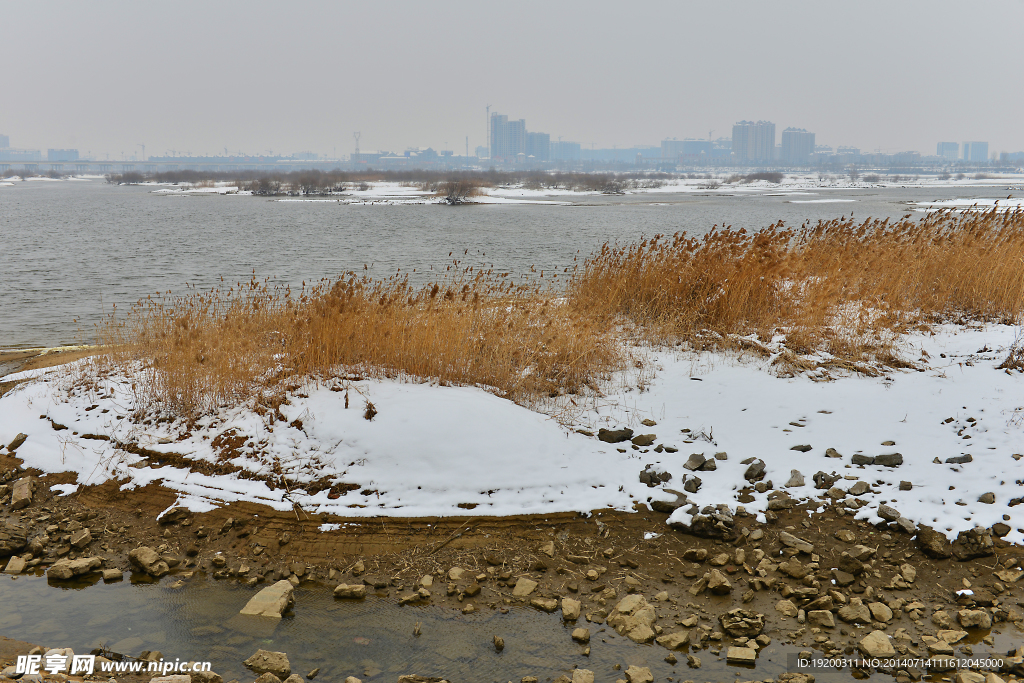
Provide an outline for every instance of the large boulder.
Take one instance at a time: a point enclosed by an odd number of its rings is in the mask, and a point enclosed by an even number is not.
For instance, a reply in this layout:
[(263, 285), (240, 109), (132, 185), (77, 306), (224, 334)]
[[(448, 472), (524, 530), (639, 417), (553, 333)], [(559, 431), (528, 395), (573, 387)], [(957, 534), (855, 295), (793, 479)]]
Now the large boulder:
[(294, 587), (288, 580), (281, 580), (264, 588), (251, 598), (239, 613), (243, 615), (279, 618), (295, 603), (293, 595)]
[(282, 652), (276, 652), (260, 649), (243, 662), (246, 667), (258, 674), (267, 673), (271, 673), (281, 679), (287, 678), (291, 672), (290, 663), (286, 654)]
[(952, 546), (952, 551), (958, 560), (963, 561), (980, 557), (995, 555), (994, 542), (991, 531), (980, 527), (960, 532)]
[(156, 578), (159, 578), (169, 573), (170, 570), (167, 564), (154, 549), (145, 546), (141, 546), (129, 552), (129, 561), (132, 566), (145, 573)]
[(53, 580), (69, 580), (77, 576), (83, 575), (102, 567), (103, 560), (99, 557), (84, 557), (73, 560), (65, 558), (58, 561), (49, 567), (47, 574), (47, 578)]

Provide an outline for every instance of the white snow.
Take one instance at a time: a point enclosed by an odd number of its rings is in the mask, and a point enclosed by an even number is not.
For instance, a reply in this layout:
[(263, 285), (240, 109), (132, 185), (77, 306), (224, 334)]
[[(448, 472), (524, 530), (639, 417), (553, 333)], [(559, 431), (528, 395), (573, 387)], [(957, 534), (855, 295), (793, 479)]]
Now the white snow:
[[(928, 524), (953, 536), (959, 531), (1010, 519), (1009, 541), (1024, 542), (1024, 505), (1009, 505), (1024, 492), (1024, 376), (995, 369), (1020, 331), (1007, 325), (945, 326), (904, 339), (903, 354), (918, 367), (877, 377), (845, 376), (829, 381), (820, 373), (781, 379), (770, 372), (771, 359), (635, 348), (646, 364), (641, 389), (636, 376), (621, 376), (606, 386), (604, 397), (578, 406), (567, 424), (474, 387), (441, 386), (425, 381), (368, 380), (309, 383), (292, 393), (276, 425), (245, 407), (224, 408), (188, 433), (182, 424), (136, 425), (129, 418), (135, 408), (130, 377), (103, 378), (97, 390), (70, 389), (82, 363), (3, 378), (28, 379), (0, 399), (0, 443), (8, 443), (21, 431), (30, 437), (16, 452), (26, 465), (50, 472), (75, 471), (82, 486), (122, 477), (129, 488), (159, 481), (179, 494), (178, 504), (206, 511), (227, 501), (248, 499), (286, 510), (297, 504), (309, 512), (329, 512), (348, 517), (494, 515), (625, 509), (651, 499), (674, 500), (686, 475), (700, 477), (702, 486), (688, 498), (699, 507), (724, 503), (736, 508), (748, 457), (764, 459), (767, 479), (780, 491), (794, 468), (804, 474), (805, 486), (787, 489), (794, 498), (821, 498), (811, 477), (819, 470), (844, 476), (835, 485), (847, 490), (859, 477), (873, 486), (856, 516), (878, 522), (877, 505), (886, 502), (912, 521)], [(359, 487), (333, 499), (325, 489), (311, 496), (293, 483), (290, 490), (233, 474), (210, 476), (165, 464), (137, 467), (143, 458), (119, 450), (113, 440), (200, 460), (217, 460), (211, 441), (231, 428), (248, 439), (233, 464), (266, 476), (275, 464), (295, 483), (325, 478)], [(656, 436), (655, 443), (679, 449), (673, 453), (608, 444), (575, 431), (624, 426)], [(901, 452), (905, 463), (897, 468), (849, 465), (853, 453), (872, 455)], [(728, 453), (716, 471), (692, 473), (681, 467), (691, 453), (717, 454)], [(650, 489), (637, 478), (646, 465), (672, 473), (669, 483)], [(755, 493), (745, 509), (760, 514), (767, 509), (768, 495)], [(567, 396), (541, 408), (566, 420)], [(945, 459), (971, 453), (973, 462), (953, 466)], [(372, 422), (363, 418), (366, 400), (378, 409)], [(684, 506), (671, 519), (687, 522), (691, 513)], [(986, 491), (995, 493), (995, 505), (977, 502)], [(913, 482), (913, 491), (898, 491), (901, 479)], [(837, 449), (843, 459), (826, 458), (827, 448)], [(812, 446), (806, 454), (790, 449), (803, 443)], [(657, 421), (657, 426), (642, 427), (645, 418)], [(83, 439), (86, 434), (114, 440)]]

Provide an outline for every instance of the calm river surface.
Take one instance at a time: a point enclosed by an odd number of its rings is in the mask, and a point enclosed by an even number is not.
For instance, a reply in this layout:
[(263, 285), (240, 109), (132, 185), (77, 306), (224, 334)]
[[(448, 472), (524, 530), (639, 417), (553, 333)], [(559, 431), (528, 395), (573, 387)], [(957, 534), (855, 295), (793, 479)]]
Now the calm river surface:
[[(91, 342), (94, 324), (116, 303), (119, 309), (155, 292), (184, 293), (186, 283), (202, 288), (248, 279), (253, 272), (274, 282), (295, 285), (368, 267), (378, 277), (417, 269), (416, 277), (450, 263), (449, 252), (461, 257), (464, 265), (488, 265), (520, 275), (534, 266), (549, 273), (571, 267), (575, 256), (585, 257), (607, 241), (633, 241), (643, 236), (684, 231), (699, 236), (716, 224), (756, 230), (781, 219), (789, 225), (844, 215), (898, 217), (907, 213), (908, 203), (958, 197), (1006, 197), (1003, 186), (980, 188), (884, 188), (806, 191), (771, 190), (733, 195), (665, 194), (553, 197), (575, 201), (573, 205), (500, 204), (454, 207), (431, 205), (346, 205), (329, 202), (279, 201), (248, 196), (160, 196), (147, 187), (113, 186), (98, 180), (28, 181), (0, 187), (0, 349)], [(821, 199), (853, 201), (806, 204)]]

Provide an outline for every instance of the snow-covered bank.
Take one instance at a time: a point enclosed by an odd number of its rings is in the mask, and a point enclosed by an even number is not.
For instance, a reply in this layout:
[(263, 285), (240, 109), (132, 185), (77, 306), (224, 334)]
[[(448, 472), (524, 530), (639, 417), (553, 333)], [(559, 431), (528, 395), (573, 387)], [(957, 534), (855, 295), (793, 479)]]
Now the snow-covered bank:
[[(238, 498), (260, 501), (283, 510), (299, 504), (306, 510), (352, 516), (500, 515), (631, 507), (637, 502), (675, 499), (686, 481), (698, 476), (701, 484), (672, 518), (685, 523), (696, 506), (725, 503), (761, 513), (780, 489), (797, 498), (826, 496), (812, 480), (816, 472), (839, 475), (833, 486), (846, 491), (862, 480), (858, 517), (878, 521), (878, 504), (892, 505), (906, 518), (950, 533), (1004, 521), (1012, 528), (1007, 540), (1024, 541), (1024, 470), (1024, 376), (995, 369), (1018, 334), (1014, 327), (994, 325), (974, 328), (948, 326), (907, 338), (904, 353), (918, 368), (875, 377), (849, 376), (823, 382), (821, 375), (780, 378), (770, 373), (770, 358), (646, 351), (643, 389), (626, 379), (610, 385), (597, 404), (578, 406), (568, 425), (478, 389), (411, 382), (337, 379), (296, 389), (276, 420), (244, 408), (225, 408), (190, 431), (182, 424), (133, 421), (132, 377), (102, 379), (94, 389), (71, 389), (74, 367), (13, 375), (3, 381), (34, 377), (0, 398), (0, 443), (9, 443), (21, 432), (29, 437), (16, 451), (28, 466), (50, 472), (75, 471), (80, 484), (95, 484), (117, 477), (129, 488), (157, 481), (179, 493), (181, 503), (199, 511)], [(654, 436), (648, 447), (599, 442), (595, 432), (624, 426)], [(744, 478), (748, 457), (762, 460), (775, 491), (752, 491)], [(226, 467), (255, 473), (255, 480), (224, 472), (207, 474), (183, 468), (189, 459), (214, 464), (219, 456), (231, 458)], [(295, 482), (318, 482), (326, 488), (312, 495), (298, 488), (269, 487), (275, 471)], [(901, 453), (900, 466), (852, 465), (853, 455), (870, 456)], [(684, 465), (693, 452), (710, 459), (725, 452), (714, 471), (690, 471)], [(641, 483), (639, 474), (647, 467), (673, 475), (655, 488)], [(119, 450), (117, 443), (148, 449), (148, 459)], [(377, 410), (372, 420), (365, 419), (367, 401)], [(989, 492), (994, 502), (979, 502)]]

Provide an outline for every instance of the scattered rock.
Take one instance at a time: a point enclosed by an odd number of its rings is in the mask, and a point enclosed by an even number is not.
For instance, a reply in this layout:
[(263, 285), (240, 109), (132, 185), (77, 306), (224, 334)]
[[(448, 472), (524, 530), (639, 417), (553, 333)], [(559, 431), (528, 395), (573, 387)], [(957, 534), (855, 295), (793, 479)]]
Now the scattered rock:
[(76, 549), (82, 549), (89, 545), (93, 540), (90, 530), (87, 528), (83, 528), (72, 533), (69, 541), (71, 546)]
[(520, 577), (517, 581), (513, 590), (513, 596), (518, 597), (525, 597), (531, 594), (537, 587), (538, 583), (526, 577)]
[(32, 502), (36, 486), (36, 481), (34, 477), (23, 477), (15, 482), (13, 486), (11, 501), (10, 506), (10, 511), (18, 510), (29, 506)]
[(690, 635), (688, 631), (681, 631), (662, 635), (656, 638), (656, 643), (670, 650), (676, 650), (680, 649), (689, 643), (690, 639)]
[(647, 447), (653, 444), (657, 437), (655, 434), (644, 434), (635, 436), (631, 439), (631, 443), (639, 447)]
[(12, 555), (22, 550), (27, 544), (27, 533), (23, 527), (7, 523), (0, 527), (0, 557)]
[(974, 628), (989, 629), (992, 625), (992, 620), (990, 615), (985, 610), (960, 610), (957, 614), (958, 621), (963, 628)]
[(271, 673), (281, 679), (288, 677), (291, 672), (290, 663), (286, 654), (282, 652), (276, 652), (260, 649), (242, 663), (256, 674)]
[(815, 483), (815, 488), (821, 490), (827, 490), (831, 488), (835, 482), (841, 478), (840, 475), (834, 473), (828, 474), (822, 471), (818, 471), (812, 478)]
[(778, 601), (775, 606), (776, 611), (786, 617), (796, 617), (798, 614), (798, 610), (795, 604), (790, 600), (784, 599)]
[(851, 458), (851, 463), (854, 465), (873, 465), (875, 460), (874, 457), (865, 455), (860, 453), (855, 453)]
[(835, 533), (835, 537), (839, 540), (844, 542), (849, 543), (853, 542), (857, 537), (852, 531), (846, 530), (840, 530)]
[(559, 606), (558, 600), (551, 598), (541, 598), (534, 598), (530, 601), (530, 605), (535, 608), (548, 613), (551, 613), (557, 610)]
[(899, 484), (899, 491), (909, 491), (913, 489), (913, 483), (909, 481), (902, 480)]
[(899, 519), (901, 515), (898, 510), (890, 506), (881, 503), (878, 507), (877, 512), (878, 516), (887, 521), (893, 522)]
[(633, 429), (625, 428), (617, 430), (609, 430), (602, 428), (598, 432), (598, 439), (603, 442), (610, 443), (620, 443), (631, 439), (633, 435)]
[(957, 559), (963, 561), (980, 557), (995, 555), (994, 541), (990, 530), (979, 527), (969, 530), (960, 532), (950, 548)]
[(626, 679), (628, 683), (653, 683), (654, 678), (649, 668), (632, 665), (628, 667), (625, 673)]
[(589, 629), (585, 628), (577, 628), (572, 631), (571, 637), (574, 641), (585, 644), (590, 641), (591, 635)]
[(724, 630), (733, 637), (740, 637), (744, 636), (751, 637), (757, 636), (763, 630), (765, 622), (764, 615), (751, 610), (736, 608), (720, 616), (719, 620)]
[(653, 629), (653, 624), (656, 619), (654, 608), (648, 604), (645, 598), (639, 594), (633, 594), (621, 599), (607, 619), (608, 625), (615, 629), (620, 635), (624, 635), (635, 642), (644, 643), (652, 641), (655, 636)]
[(343, 583), (336, 586), (333, 592), (335, 598), (346, 599), (362, 599), (366, 597), (367, 592), (367, 588), (365, 584), (345, 584)]
[(890, 657), (895, 655), (895, 649), (890, 641), (889, 637), (882, 631), (875, 630), (866, 635), (858, 644), (859, 650), (866, 656), (870, 658), (877, 658)]
[(156, 578), (159, 578), (169, 573), (170, 570), (168, 565), (154, 549), (146, 546), (141, 546), (134, 549), (129, 552), (129, 561), (132, 566), (145, 573)]
[(840, 608), (837, 613), (840, 619), (849, 623), (870, 623), (872, 620), (872, 614), (868, 606), (864, 605), (859, 598), (854, 598), (851, 603)]
[(593, 671), (585, 669), (575, 669), (572, 673), (571, 683), (594, 683), (595, 679), (595, 675)]
[(161, 514), (157, 519), (158, 523), (161, 525), (167, 525), (180, 523), (189, 517), (191, 513), (188, 508), (182, 507), (172, 507)]
[(683, 465), (684, 468), (691, 471), (695, 471), (700, 469), (706, 461), (705, 456), (701, 453), (692, 453)]
[(825, 455), (829, 458), (842, 458), (843, 456), (835, 449), (830, 447), (826, 449)]
[(784, 485), (786, 488), (801, 487), (805, 485), (805, 478), (800, 471), (793, 469), (790, 477)]
[(795, 536), (787, 532), (784, 531), (779, 534), (779, 539), (784, 545), (798, 550), (804, 553), (809, 554), (814, 551), (814, 546), (809, 541)]
[(20, 433), (8, 444), (7, 449), (10, 454), (17, 450), (27, 439), (29, 435), (22, 433)]
[(707, 588), (713, 593), (719, 595), (725, 595), (732, 591), (732, 585), (726, 576), (716, 569), (711, 569), (708, 579)]
[(812, 627), (831, 628), (835, 628), (835, 621), (832, 612), (828, 610), (811, 610), (806, 612), (807, 623)]
[(505, 644), (503, 639), (499, 636), (493, 636), (493, 643), (494, 647), (497, 652), (501, 652), (504, 648)]
[(294, 603), (293, 595), (294, 589), (293, 585), (288, 580), (281, 580), (263, 589), (250, 599), (239, 613), (244, 615), (280, 618)]
[(761, 460), (757, 459), (750, 463), (744, 473), (744, 478), (748, 481), (757, 481), (762, 479), (765, 474), (766, 464)]
[(563, 621), (575, 621), (579, 619), (581, 608), (581, 602), (577, 600), (569, 598), (562, 598), (561, 603)]
[(549, 558), (553, 558), (555, 554), (555, 546), (554, 541), (548, 541), (540, 546), (539, 551), (541, 553), (548, 556)]
[(889, 467), (897, 467), (903, 464), (904, 460), (902, 454), (898, 453), (891, 453), (887, 454), (882, 454), (874, 457), (874, 464)]
[(969, 454), (964, 454), (964, 455), (947, 458), (945, 461), (946, 464), (965, 464), (969, 463), (973, 461), (973, 457)]
[(4, 570), (4, 573), (12, 575), (16, 575), (22, 573), (26, 567), (26, 560), (19, 556), (13, 556), (8, 562)]
[(868, 607), (875, 621), (886, 623), (892, 620), (893, 616), (892, 610), (885, 604), (878, 602), (873, 602), (868, 604)]
[(945, 535), (929, 526), (925, 525), (918, 525), (917, 543), (922, 552), (932, 558), (939, 559), (943, 559), (951, 557), (953, 552), (951, 544)]
[(851, 495), (856, 496), (860, 496), (870, 491), (870, 485), (866, 482), (862, 480), (859, 480), (852, 485), (848, 492)]
[(756, 650), (752, 648), (730, 646), (727, 650), (727, 654), (726, 659), (728, 664), (745, 664), (752, 665), (756, 664)]

